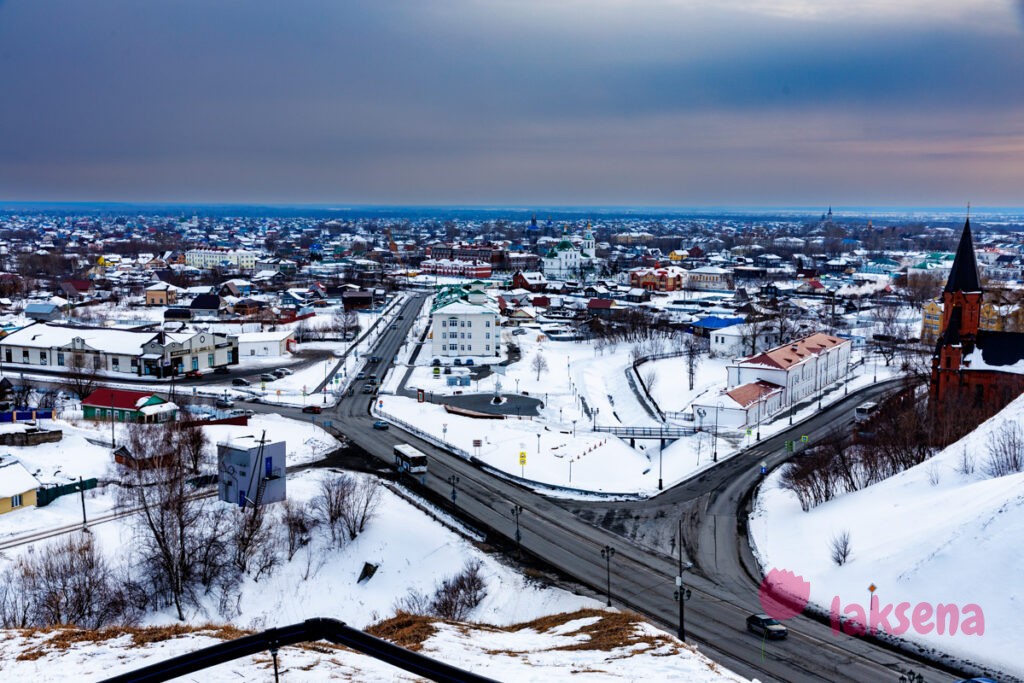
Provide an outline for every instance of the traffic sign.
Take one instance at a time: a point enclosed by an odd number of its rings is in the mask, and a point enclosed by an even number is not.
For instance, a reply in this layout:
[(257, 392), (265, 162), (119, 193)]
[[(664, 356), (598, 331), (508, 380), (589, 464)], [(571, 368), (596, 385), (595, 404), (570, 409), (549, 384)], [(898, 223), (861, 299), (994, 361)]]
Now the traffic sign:
[(809, 439), (808, 435), (802, 435), (801, 438), (801, 442), (807, 443), (809, 440)]
[(746, 436), (751, 436), (752, 434), (752, 430), (749, 428), (747, 428), (746, 431)]
[(520, 451), (519, 454), (519, 463), (521, 466), (525, 466), (526, 462), (526, 458), (527, 454), (526, 451)]

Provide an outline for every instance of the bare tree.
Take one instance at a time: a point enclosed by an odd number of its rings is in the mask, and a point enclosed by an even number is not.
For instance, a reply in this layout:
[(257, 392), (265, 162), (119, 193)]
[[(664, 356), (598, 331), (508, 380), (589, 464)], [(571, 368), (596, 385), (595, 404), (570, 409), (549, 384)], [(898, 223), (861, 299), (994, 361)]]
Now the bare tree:
[(317, 521), (311, 514), (307, 504), (294, 502), (289, 499), (284, 501), (282, 508), (282, 520), (285, 528), (287, 558), (290, 562), (299, 550), (310, 543)]
[(139, 560), (139, 572), (148, 580), (153, 595), (164, 599), (175, 608), (178, 618), (184, 620), (186, 607), (197, 603), (200, 591), (209, 591), (224, 577), (229, 558), (223, 517), (208, 513), (205, 498), (195, 496), (186, 482), (188, 469), (175, 444), (173, 425), (166, 423), (162, 425), (130, 425), (128, 441), (135, 457), (160, 466), (130, 468), (124, 478), (120, 503), (122, 507), (139, 510), (137, 514), (131, 516), (137, 539), (134, 544)]
[(707, 339), (693, 335), (688, 335), (683, 344), (683, 356), (685, 361), (690, 392), (694, 389), (696, 373), (703, 358), (708, 352), (709, 346)]
[(829, 544), (831, 559), (838, 566), (842, 566), (847, 563), (851, 554), (851, 538), (849, 530), (843, 530), (832, 537)]
[(86, 354), (78, 352), (72, 352), (69, 357), (63, 388), (77, 396), (82, 401), (98, 387), (101, 378), (100, 357), (96, 355)]
[(175, 422), (176, 428), (175, 441), (181, 452), (182, 456), (188, 464), (192, 472), (198, 472), (206, 460), (206, 451), (209, 444), (209, 440), (202, 426), (193, 420)]
[(654, 368), (650, 368), (644, 373), (643, 382), (648, 393), (652, 392), (657, 382), (658, 375)]
[(536, 379), (539, 380), (542, 373), (548, 372), (548, 364), (544, 355), (539, 351), (534, 357), (531, 363), (531, 368), (536, 374)]
[(359, 534), (363, 532), (368, 524), (375, 516), (380, 503), (380, 485), (376, 479), (369, 477), (364, 477), (356, 480), (351, 490), (351, 494), (343, 516), (343, 520), (350, 540), (354, 540)]
[(1024, 430), (1015, 422), (1006, 422), (996, 431), (990, 434), (988, 441), (988, 456), (984, 466), (985, 473), (992, 477), (999, 477), (1024, 471)]
[(312, 508), (319, 522), (327, 528), (332, 543), (340, 544), (345, 541), (344, 528), (344, 519), (355, 482), (354, 478), (346, 474), (342, 474), (335, 476), (328, 476), (320, 480), (318, 495), (312, 499)]

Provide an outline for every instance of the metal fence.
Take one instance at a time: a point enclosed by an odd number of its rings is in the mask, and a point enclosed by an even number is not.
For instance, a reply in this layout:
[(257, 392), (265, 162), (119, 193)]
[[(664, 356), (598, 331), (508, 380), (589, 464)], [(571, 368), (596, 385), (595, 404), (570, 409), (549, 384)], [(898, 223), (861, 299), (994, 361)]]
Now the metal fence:
[(97, 478), (92, 478), (77, 482), (73, 482), (68, 484), (43, 487), (37, 488), (37, 507), (42, 507), (46, 506), (58, 498), (64, 495), (75, 493), (96, 488), (98, 483)]

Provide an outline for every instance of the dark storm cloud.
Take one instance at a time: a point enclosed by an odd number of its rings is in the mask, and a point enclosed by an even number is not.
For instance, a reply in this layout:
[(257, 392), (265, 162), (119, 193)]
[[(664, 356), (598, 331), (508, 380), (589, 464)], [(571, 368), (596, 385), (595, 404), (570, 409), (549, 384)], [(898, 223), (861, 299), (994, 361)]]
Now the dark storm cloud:
[[(11, 0), (0, 6), (0, 197), (12, 199), (112, 199), (395, 202), (651, 202), (670, 203), (800, 201), (831, 194), (835, 201), (871, 202), (902, 187), (904, 202), (938, 200), (964, 182), (997, 194), (1020, 186), (1024, 52), (1019, 32), (931, 22), (924, 17), (898, 21), (804, 21), (726, 9), (707, 10), (665, 3), (486, 3), (464, 0), (365, 2), (247, 0), (151, 2)], [(970, 163), (970, 178), (958, 178), (958, 163)]]

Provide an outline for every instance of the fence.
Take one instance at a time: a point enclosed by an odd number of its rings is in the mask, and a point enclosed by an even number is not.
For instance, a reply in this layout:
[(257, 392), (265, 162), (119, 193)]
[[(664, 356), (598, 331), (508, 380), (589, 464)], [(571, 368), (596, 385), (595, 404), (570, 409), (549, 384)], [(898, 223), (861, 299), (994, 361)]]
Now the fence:
[(23, 409), (19, 410), (0, 412), (0, 423), (8, 423), (40, 419), (53, 419), (53, 413), (52, 409), (40, 410)]
[(44, 487), (37, 488), (37, 507), (42, 507), (46, 506), (61, 496), (82, 491), (96, 488), (98, 483), (97, 478), (91, 478), (83, 481), (69, 483), (69, 484)]

